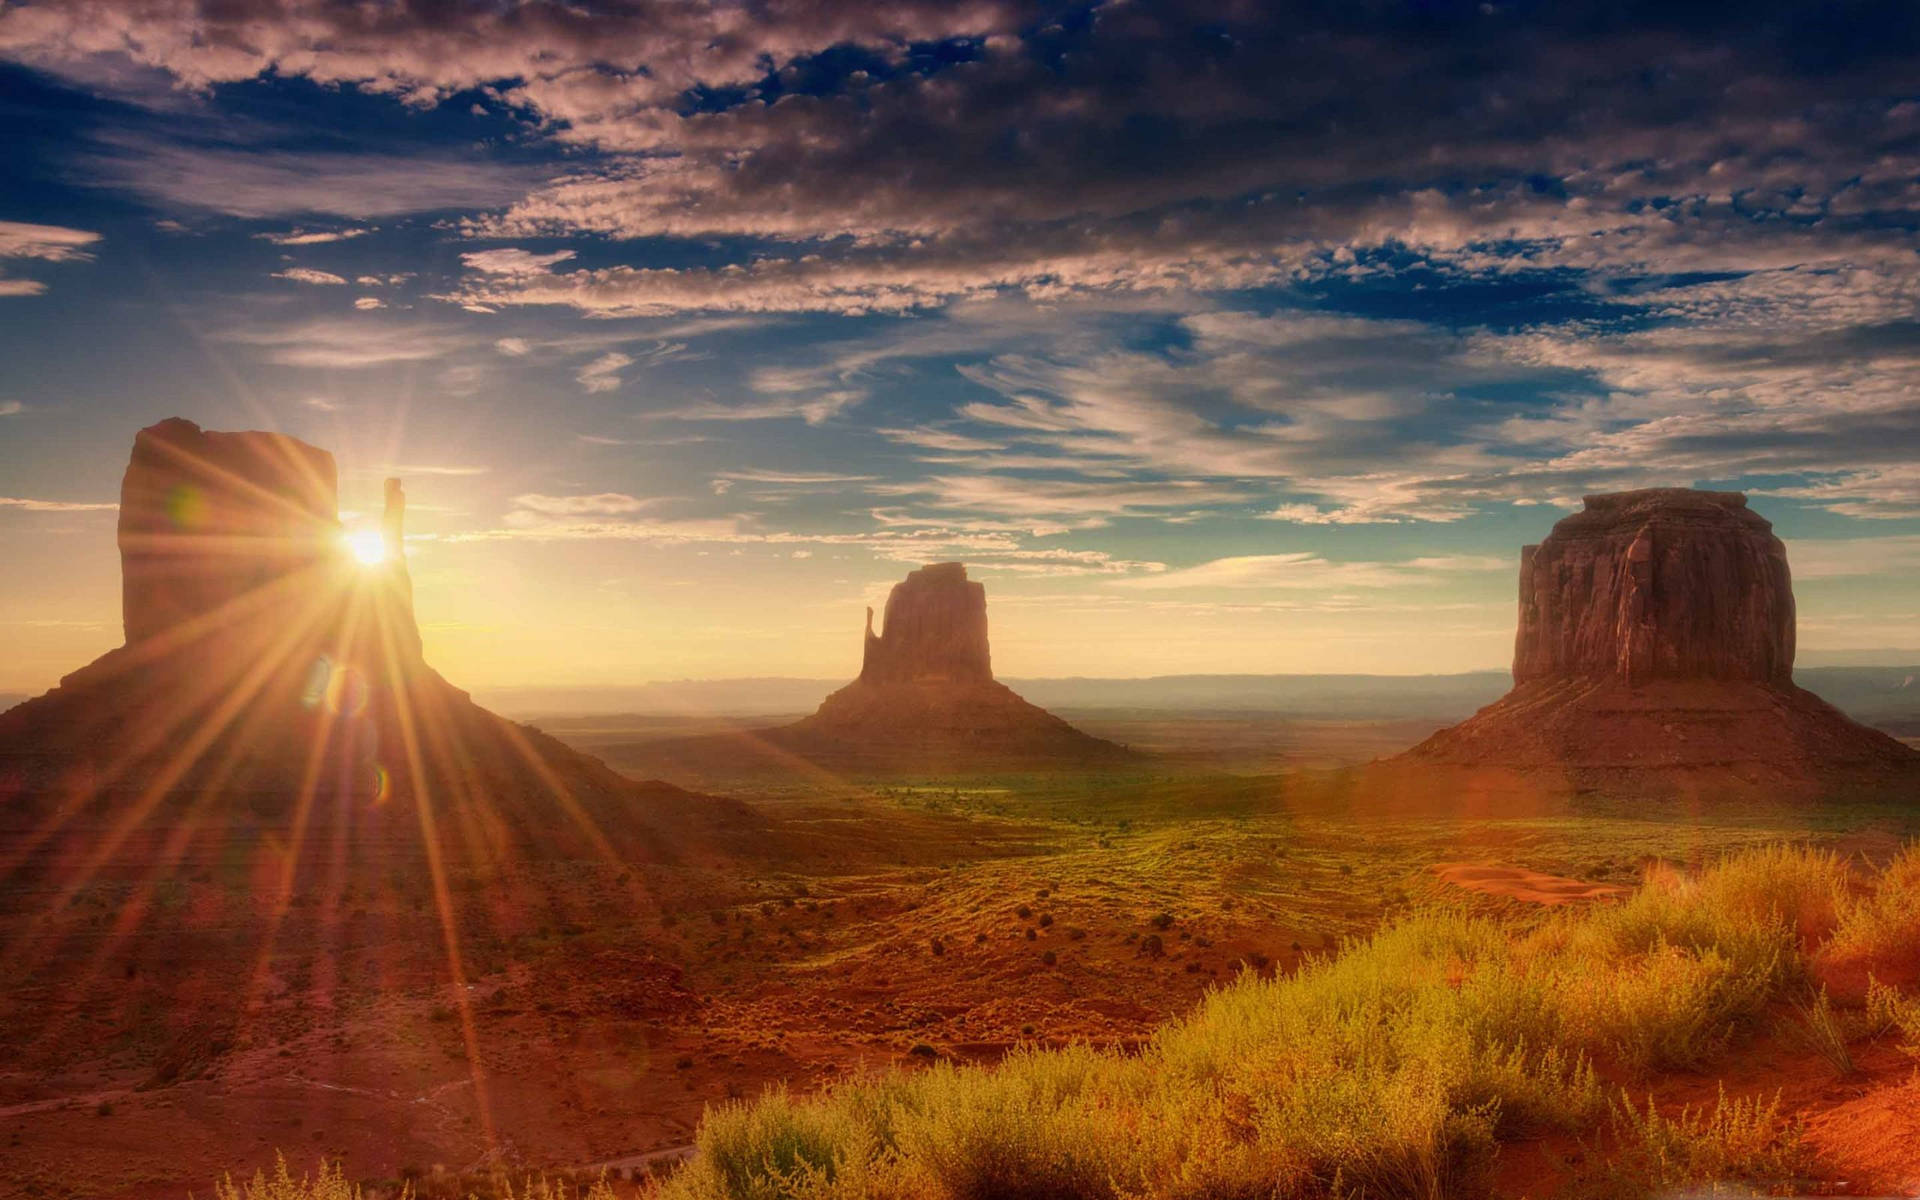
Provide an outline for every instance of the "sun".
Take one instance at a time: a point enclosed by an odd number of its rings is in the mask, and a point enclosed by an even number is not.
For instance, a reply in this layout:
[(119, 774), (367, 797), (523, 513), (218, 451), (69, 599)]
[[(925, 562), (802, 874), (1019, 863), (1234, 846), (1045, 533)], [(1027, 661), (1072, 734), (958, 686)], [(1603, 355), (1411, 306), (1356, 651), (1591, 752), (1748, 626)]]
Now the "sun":
[(385, 562), (389, 554), (385, 539), (379, 530), (362, 530), (344, 534), (341, 539), (358, 564), (365, 566), (375, 566)]

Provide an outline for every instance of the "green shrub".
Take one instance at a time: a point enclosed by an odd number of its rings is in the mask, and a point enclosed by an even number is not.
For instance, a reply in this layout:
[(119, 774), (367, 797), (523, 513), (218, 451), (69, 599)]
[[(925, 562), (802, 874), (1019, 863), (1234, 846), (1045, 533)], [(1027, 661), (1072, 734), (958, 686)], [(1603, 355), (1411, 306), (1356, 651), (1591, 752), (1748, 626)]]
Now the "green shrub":
[(1826, 956), (1843, 961), (1876, 960), (1910, 970), (1920, 964), (1920, 939), (1914, 935), (1920, 928), (1920, 842), (1906, 847), (1878, 876), (1870, 893), (1845, 906), (1834, 934), (1824, 949)]
[[(360, 1200), (361, 1189), (347, 1181), (339, 1164), (321, 1163), (314, 1178), (303, 1175), (296, 1179), (291, 1174), (283, 1156), (276, 1155), (276, 1166), (272, 1174), (257, 1171), (250, 1181), (236, 1185), (230, 1177), (215, 1185), (215, 1200)], [(410, 1200), (412, 1190), (410, 1184), (402, 1189), (401, 1200)]]
[(1793, 1184), (1804, 1179), (1811, 1158), (1796, 1124), (1782, 1120), (1778, 1094), (1769, 1100), (1758, 1097), (1729, 1101), (1723, 1087), (1713, 1108), (1687, 1106), (1671, 1116), (1661, 1114), (1649, 1099), (1643, 1111), (1624, 1098), (1614, 1109), (1614, 1128), (1622, 1143), (1618, 1161), (1635, 1181), (1654, 1188), (1742, 1183), (1762, 1187)]

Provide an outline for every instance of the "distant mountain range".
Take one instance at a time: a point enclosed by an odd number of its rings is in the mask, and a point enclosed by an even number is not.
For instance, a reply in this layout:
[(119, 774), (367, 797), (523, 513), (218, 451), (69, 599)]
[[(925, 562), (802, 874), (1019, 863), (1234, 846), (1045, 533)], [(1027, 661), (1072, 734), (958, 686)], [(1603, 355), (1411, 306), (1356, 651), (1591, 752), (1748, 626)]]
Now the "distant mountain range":
[[(1010, 678), (1003, 681), (1037, 705), (1056, 711), (1125, 710), (1206, 714), (1255, 713), (1342, 720), (1458, 720), (1500, 697), (1512, 683), (1506, 670), (1429, 676), (1335, 675), (1178, 675), (1141, 678)], [(489, 707), (519, 718), (598, 714), (769, 717), (809, 712), (845, 680), (772, 677), (658, 682), (626, 687), (482, 689), (474, 697)], [(1795, 680), (1860, 720), (1902, 735), (1920, 734), (1920, 665), (1906, 666), (1816, 666), (1797, 669)]]
[[(1052, 710), (1130, 710), (1205, 714), (1250, 713), (1342, 720), (1459, 720), (1504, 694), (1512, 679), (1505, 670), (1429, 676), (1335, 675), (1179, 675), (1138, 678), (1011, 678), (1004, 681), (1034, 703)], [(476, 689), (476, 701), (517, 719), (614, 713), (657, 716), (775, 717), (808, 713), (845, 680), (772, 677), (654, 682), (625, 687), (533, 687)], [(1920, 736), (1920, 664), (1905, 666), (1815, 666), (1796, 669), (1795, 680), (1861, 721), (1907, 737)], [(0, 693), (0, 712), (28, 698), (25, 694)]]

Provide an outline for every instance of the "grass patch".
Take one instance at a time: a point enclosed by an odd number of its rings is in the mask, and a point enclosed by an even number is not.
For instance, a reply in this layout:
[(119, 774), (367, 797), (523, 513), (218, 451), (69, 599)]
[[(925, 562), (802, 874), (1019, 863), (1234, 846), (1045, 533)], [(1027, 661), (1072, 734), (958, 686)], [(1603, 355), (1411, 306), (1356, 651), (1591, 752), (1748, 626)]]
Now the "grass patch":
[(1676, 1114), (1662, 1115), (1649, 1098), (1643, 1110), (1626, 1101), (1615, 1107), (1613, 1122), (1623, 1148), (1615, 1166), (1627, 1192), (1737, 1184), (1756, 1189), (1772, 1189), (1804, 1182), (1811, 1160), (1796, 1125), (1782, 1118), (1779, 1097), (1730, 1100), (1722, 1090), (1714, 1106), (1683, 1106)]
[(1741, 1099), (1668, 1115), (1606, 1100), (1595, 1066), (1632, 1074), (1703, 1065), (1787, 996), (1806, 994), (1809, 952), (1853, 925), (1866, 928), (1846, 864), (1826, 851), (1771, 847), (1735, 856), (1694, 876), (1656, 869), (1625, 903), (1555, 916), (1520, 934), (1494, 921), (1450, 912), (1419, 913), (1278, 980), (1244, 974), (1133, 1054), (1080, 1048), (1018, 1051), (991, 1068), (939, 1062), (925, 1070), (859, 1079), (807, 1100), (780, 1093), (710, 1111), (694, 1158), (663, 1190), (673, 1200), (796, 1200), (869, 1197), (1013, 1198), (1441, 1197), (1483, 1194), (1497, 1145), (1530, 1133), (1610, 1125), (1640, 1179), (1654, 1186), (1789, 1179), (1800, 1167), (1797, 1135), (1782, 1128), (1777, 1103)]

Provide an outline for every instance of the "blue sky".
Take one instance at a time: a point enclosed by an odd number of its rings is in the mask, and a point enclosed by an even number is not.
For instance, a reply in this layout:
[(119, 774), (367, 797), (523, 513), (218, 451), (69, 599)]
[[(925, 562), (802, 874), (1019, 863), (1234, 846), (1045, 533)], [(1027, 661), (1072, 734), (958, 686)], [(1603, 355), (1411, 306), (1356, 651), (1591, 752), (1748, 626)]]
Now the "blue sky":
[(172, 414), (215, 428), (282, 428), (335, 451), (350, 520), (399, 472), (413, 497), (410, 547), (430, 654), (474, 686), (853, 671), (861, 611), (913, 563), (961, 557), (989, 584), (997, 665), (1006, 674), (1136, 675), (1185, 671), (1440, 671), (1504, 665), (1511, 647), (1515, 553), (1588, 492), (1658, 484), (1742, 487), (1791, 543), (1807, 662), (1920, 655), (1920, 19), (1907, 4), (738, 4), (83, 3), (0, 4), (0, 556), (0, 629), (13, 647), (0, 687), (37, 688), (119, 641), (112, 502), (133, 430)]

